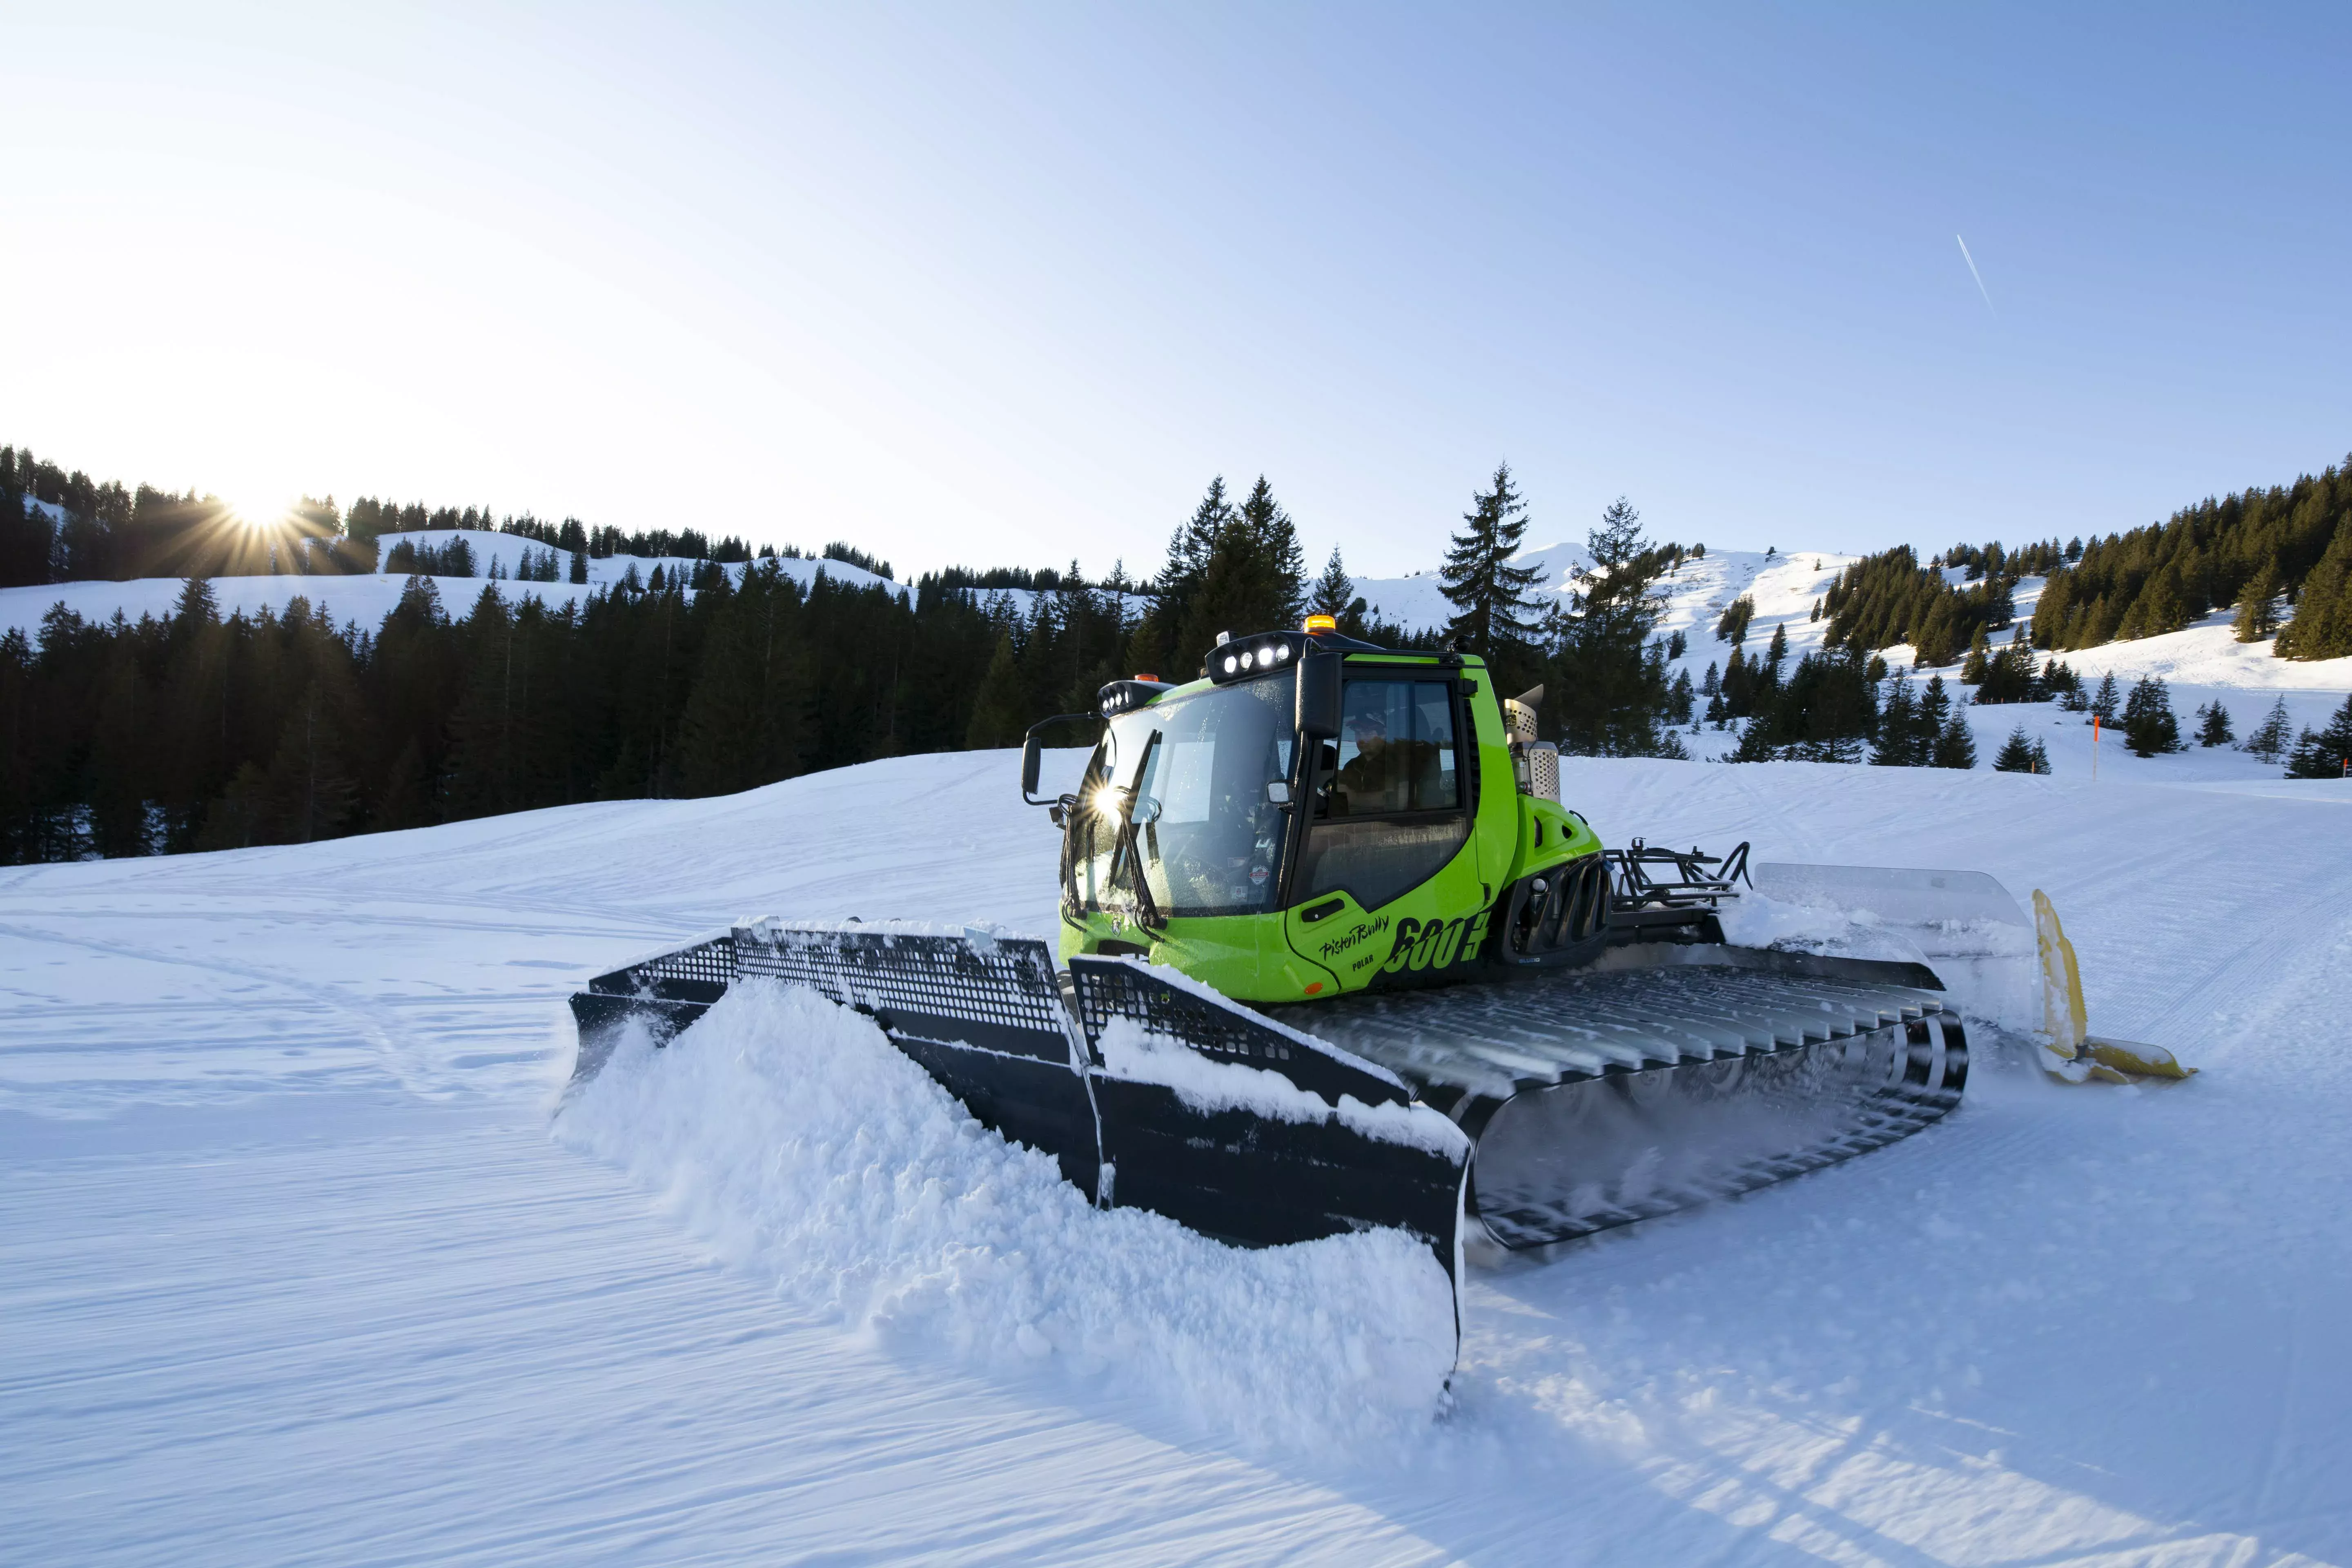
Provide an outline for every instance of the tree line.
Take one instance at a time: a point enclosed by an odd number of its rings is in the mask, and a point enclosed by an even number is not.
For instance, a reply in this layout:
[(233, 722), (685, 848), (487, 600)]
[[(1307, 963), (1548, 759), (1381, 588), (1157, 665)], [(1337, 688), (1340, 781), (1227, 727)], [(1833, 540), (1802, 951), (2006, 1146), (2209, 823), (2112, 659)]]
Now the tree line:
[(2044, 651), (2071, 651), (2179, 630), (2219, 609), (2232, 608), (2236, 637), (2248, 643), (2272, 637), (2277, 657), (2311, 660), (2352, 655), (2352, 459), (2287, 485), (2244, 490), (2180, 509), (2164, 522), (2061, 546), (2053, 540), (2010, 551), (1998, 543), (1957, 546), (1922, 564), (1908, 546), (1883, 552), (1844, 568), (1815, 609), (1830, 620), (1824, 640), (1874, 650), (1909, 644), (1920, 667), (1948, 667), (1981, 633), (2003, 630), (2015, 616), (2013, 588), (2024, 575), (2046, 579), (2030, 624), (2030, 642)]
[(974, 726), (983, 684), (1023, 727), (1037, 713), (1073, 707), (1108, 679), (1126, 630), (1118, 600), (1081, 587), (1016, 601), (925, 581), (909, 595), (820, 574), (805, 589), (772, 559), (656, 586), (625, 584), (552, 606), (488, 582), (470, 605), (445, 606), (431, 578), (412, 577), (380, 626), (341, 626), (299, 595), (279, 614), (222, 616), (208, 580), (189, 578), (169, 616), (96, 623), (53, 606), (33, 639), (16, 628), (0, 637), (0, 858), (13, 863), (291, 843), (599, 799), (720, 794), (875, 757), (1004, 742), (1003, 727)]

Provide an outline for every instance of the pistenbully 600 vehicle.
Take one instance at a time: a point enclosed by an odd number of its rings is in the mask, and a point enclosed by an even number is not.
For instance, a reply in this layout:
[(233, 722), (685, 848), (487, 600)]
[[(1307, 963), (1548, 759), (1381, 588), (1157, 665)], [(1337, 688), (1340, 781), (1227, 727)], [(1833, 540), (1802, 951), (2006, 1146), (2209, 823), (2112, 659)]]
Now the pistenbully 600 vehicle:
[[(584, 1078), (633, 1026), (665, 1044), (741, 977), (803, 984), (864, 1014), (990, 1127), (1047, 1152), (1097, 1204), (1144, 1206), (1234, 1243), (1281, 1244), (1386, 1225), (1423, 1236), (1458, 1287), (1465, 1247), (1524, 1253), (1820, 1167), (1919, 1131), (1958, 1103), (1969, 1052), (1943, 978), (2016, 943), (1914, 942), (1895, 960), (1727, 944), (1720, 919), (1738, 885), (1878, 888), (1881, 912), (1927, 933), (2023, 926), (2009, 895), (1981, 875), (1748, 866), (1745, 844), (1721, 857), (1633, 846), (1612, 851), (1559, 796), (1557, 750), (1535, 740), (1536, 691), (1505, 701), (1477, 658), (1394, 651), (1345, 637), (1315, 616), (1305, 629), (1221, 641), (1197, 681), (1119, 680), (1103, 689), (1099, 714), (1061, 716), (1031, 731), (1022, 791), (1061, 827), (1059, 958), (1039, 939), (892, 924), (756, 922), (598, 978), (573, 1000)], [(1104, 729), (1076, 792), (1038, 800), (1041, 733), (1074, 718)]]

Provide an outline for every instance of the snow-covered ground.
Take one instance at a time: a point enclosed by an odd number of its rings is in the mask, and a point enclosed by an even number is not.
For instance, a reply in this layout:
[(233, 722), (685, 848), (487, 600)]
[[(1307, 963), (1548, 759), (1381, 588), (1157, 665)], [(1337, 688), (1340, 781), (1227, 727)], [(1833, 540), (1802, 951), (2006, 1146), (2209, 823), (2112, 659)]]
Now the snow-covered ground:
[[(1052, 921), (1053, 832), (1015, 800), (1009, 752), (902, 758), (709, 801), (603, 804), (310, 847), (0, 871), (0, 1560), (46, 1563), (1318, 1560), (1381, 1563), (2245, 1563), (2352, 1562), (2352, 1065), (2336, 1043), (2352, 1000), (2352, 798), (2332, 783), (2165, 787), (2158, 776), (1570, 761), (1565, 789), (1612, 840), (1753, 841), (1763, 858), (1979, 868), (2054, 898), (2081, 952), (2094, 1026), (2168, 1045), (2205, 1072), (2166, 1089), (2063, 1089), (1986, 1064), (1958, 1114), (1900, 1145), (1734, 1203), (1609, 1235), (1548, 1265), (1475, 1275), (1451, 1412), (1401, 1417), (1377, 1328), (1411, 1320), (1377, 1258), (1248, 1256), (1055, 1201), (1021, 1153), (971, 1134), (844, 1019), (739, 1016), (553, 1115), (571, 1043), (561, 998), (613, 963), (748, 913)], [(1129, 1270), (1132, 1313), (1101, 1315)]]

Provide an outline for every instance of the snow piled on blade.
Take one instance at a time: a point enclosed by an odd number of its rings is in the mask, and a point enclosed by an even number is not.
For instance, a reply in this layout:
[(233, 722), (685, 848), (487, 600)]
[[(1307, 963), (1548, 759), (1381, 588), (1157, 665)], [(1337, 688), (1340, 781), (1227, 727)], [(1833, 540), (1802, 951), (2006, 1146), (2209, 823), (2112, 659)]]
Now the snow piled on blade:
[(1351, 1095), (1341, 1094), (1336, 1105), (1276, 1070), (1211, 1059), (1184, 1043), (1152, 1033), (1132, 1020), (1117, 1017), (1107, 1026), (1098, 1042), (1106, 1068), (1119, 1079), (1169, 1087), (1186, 1106), (1204, 1113), (1240, 1109), (1266, 1121), (1317, 1124), (1334, 1118), (1364, 1137), (1443, 1154), (1466, 1152), (1467, 1138), (1451, 1120), (1433, 1110), (1395, 1103), (1368, 1104)]
[(1083, 1380), (1154, 1397), (1204, 1428), (1257, 1446), (1346, 1451), (1424, 1428), (1440, 1406), (1455, 1345), (1450, 1282), (1422, 1242), (1390, 1229), (1265, 1250), (1228, 1247), (1144, 1210), (1096, 1211), (1046, 1156), (987, 1131), (869, 1021), (794, 986), (742, 982), (664, 1051), (632, 1038), (560, 1116), (556, 1136), (663, 1192), (698, 1236), (731, 1264), (772, 1279), (782, 1300), (899, 1349), (932, 1352), (992, 1373)]

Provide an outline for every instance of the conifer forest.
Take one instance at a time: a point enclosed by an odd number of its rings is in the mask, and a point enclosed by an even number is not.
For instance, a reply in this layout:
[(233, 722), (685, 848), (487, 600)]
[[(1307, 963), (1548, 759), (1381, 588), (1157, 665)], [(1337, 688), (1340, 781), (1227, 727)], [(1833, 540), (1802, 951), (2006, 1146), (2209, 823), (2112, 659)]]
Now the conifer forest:
[[(719, 794), (895, 753), (1013, 745), (1045, 716), (1092, 710), (1099, 686), (1126, 674), (1190, 679), (1217, 638), (1329, 613), (1348, 633), (1398, 647), (1453, 646), (1487, 659), (1507, 692), (1544, 685), (1543, 723), (1567, 752), (1603, 755), (1685, 755), (1677, 726), (1740, 727), (1732, 762), (1785, 758), (1915, 766), (1974, 767), (1975, 744), (1957, 706), (2054, 700), (2116, 725), (2140, 754), (2235, 742), (2227, 713), (2200, 712), (2186, 735), (2160, 682), (2087, 691), (2063, 654), (2174, 629), (2228, 606), (2242, 640), (2274, 637), (2282, 658), (2352, 654), (2352, 474), (2346, 468), (2184, 508), (2161, 524), (2084, 541), (1953, 547), (1925, 564), (1906, 546), (1857, 561), (1840, 574), (1813, 613), (1827, 621), (1820, 649), (1791, 659), (1782, 626), (1760, 651), (1748, 646), (1753, 604), (1732, 602), (1713, 629), (1728, 654), (1698, 682), (1673, 669), (1685, 634), (1659, 637), (1660, 580), (1705, 549), (1652, 540), (1622, 499), (1585, 535), (1591, 565), (1565, 595), (1543, 595), (1522, 565), (1530, 507), (1507, 466), (1475, 489), (1457, 523), (1432, 522), (1450, 622), (1414, 629), (1374, 621), (1336, 549), (1318, 571), (1265, 478), (1237, 492), (1215, 479), (1174, 532), (1156, 575), (1088, 580), (1071, 568), (952, 568), (923, 574), (906, 589), (840, 574), (803, 580), (779, 567), (801, 552), (690, 529), (636, 531), (375, 500), (306, 502), (272, 531), (230, 526), (218, 500), (91, 479), (0, 448), (0, 587), (146, 576), (184, 579), (170, 615), (98, 623), (53, 607), (34, 634), (0, 637), (0, 861), (17, 863), (291, 843), (601, 799)], [(376, 626), (340, 625), (299, 594), (281, 614), (223, 615), (214, 577), (378, 573), (405, 577), (396, 607)], [(584, 584), (587, 561), (624, 554), (682, 562), (551, 605), (487, 579), (467, 602), (446, 602), (436, 581), (478, 576), (462, 531), (479, 528), (531, 540), (518, 577)], [(2323, 733), (2251, 735), (2244, 747), (2312, 777), (2330, 773), (2352, 750), (2352, 707)], [(2048, 772), (2048, 755), (2021, 729), (1993, 763), (2003, 771)], [(890, 563), (838, 541), (810, 553), (888, 579)], [(2012, 590), (2025, 575), (2047, 579), (2030, 622), (2018, 618)], [(1912, 647), (1910, 665), (1890, 669), (1881, 649)]]

